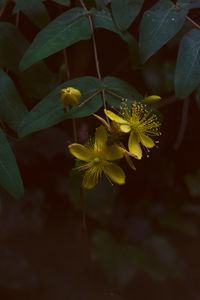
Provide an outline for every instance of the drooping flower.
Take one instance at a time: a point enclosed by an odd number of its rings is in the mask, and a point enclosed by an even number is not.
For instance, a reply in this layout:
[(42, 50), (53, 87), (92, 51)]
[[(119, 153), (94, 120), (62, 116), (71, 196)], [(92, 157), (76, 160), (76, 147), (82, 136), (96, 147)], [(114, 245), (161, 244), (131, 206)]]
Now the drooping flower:
[(108, 139), (106, 130), (104, 126), (99, 126), (96, 130), (94, 143), (91, 142), (86, 146), (76, 143), (69, 145), (69, 150), (73, 156), (86, 163), (77, 168), (85, 171), (82, 184), (85, 189), (91, 189), (97, 184), (98, 180), (103, 172), (107, 176), (114, 182), (118, 184), (125, 184), (125, 174), (123, 170), (116, 164), (110, 161), (118, 160), (124, 156), (123, 152), (120, 148), (115, 145), (107, 145), (107, 139)]
[(79, 101), (81, 97), (81, 94), (79, 90), (72, 87), (68, 87), (68, 88), (61, 89), (60, 94), (61, 92), (61, 104), (67, 107), (72, 108), (73, 106), (77, 106), (79, 105)]
[(121, 116), (117, 115), (109, 110), (104, 110), (106, 115), (113, 121), (120, 125), (120, 131), (126, 133), (130, 133), (128, 144), (129, 151), (133, 154), (139, 159), (143, 158), (142, 157), (142, 150), (140, 144), (142, 144), (146, 149), (151, 148), (155, 146), (155, 144), (152, 138), (156, 136), (160, 135), (159, 128), (161, 123), (157, 120), (157, 116), (153, 112), (146, 109), (145, 105), (133, 103), (132, 110), (128, 108), (124, 101), (120, 112)]

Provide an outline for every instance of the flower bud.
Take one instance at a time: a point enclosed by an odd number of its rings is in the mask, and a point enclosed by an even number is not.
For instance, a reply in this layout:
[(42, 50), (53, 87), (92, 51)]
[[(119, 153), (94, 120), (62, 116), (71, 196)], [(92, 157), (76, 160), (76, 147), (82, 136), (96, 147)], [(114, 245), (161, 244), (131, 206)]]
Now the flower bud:
[(144, 99), (144, 103), (146, 104), (150, 104), (151, 105), (156, 103), (160, 101), (161, 99), (161, 97), (157, 95), (153, 95), (149, 96), (146, 96)]
[(79, 101), (81, 97), (81, 94), (79, 90), (72, 87), (68, 87), (68, 88), (61, 89), (61, 104), (65, 106), (66, 107), (72, 108), (73, 106), (77, 106), (79, 105)]

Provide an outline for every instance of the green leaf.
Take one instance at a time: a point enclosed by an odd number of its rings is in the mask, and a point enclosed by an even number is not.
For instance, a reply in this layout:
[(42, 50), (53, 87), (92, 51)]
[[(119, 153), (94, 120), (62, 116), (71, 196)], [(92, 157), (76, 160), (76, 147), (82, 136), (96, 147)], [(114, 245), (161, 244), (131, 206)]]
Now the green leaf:
[(13, 10), (13, 13), (16, 13), (20, 11), (25, 9), (31, 5), (31, 6), (35, 6), (33, 5), (37, 6), (39, 2), (40, 3), (44, 1), (45, 0), (27, 0), (29, 1), (25, 0), (14, 0), (14, 1), (16, 4)]
[(0, 30), (1, 34), (0, 43), (0, 65), (10, 70), (15, 72), (17, 74), (17, 78), (19, 82), (20, 87), (25, 94), (29, 97), (34, 98), (42, 98), (52, 90), (58, 82), (58, 76), (51, 72), (47, 67), (42, 61), (36, 64), (24, 72), (20, 73), (18, 69), (19, 62), (29, 45), (28, 41), (24, 37), (18, 30), (15, 25), (5, 22), (0, 22)]
[(19, 124), (28, 112), (25, 106), (22, 101), (20, 96), (17, 91), (15, 86), (9, 76), (1, 69), (0, 70), (0, 118), (8, 124), (13, 130), (17, 131), (18, 129)]
[[(114, 77), (105, 77), (103, 81), (104, 87), (114, 93), (124, 98), (129, 100), (132, 104), (133, 99), (134, 100), (140, 101), (143, 98), (139, 92), (132, 86), (128, 83), (124, 81)], [(122, 100), (118, 97), (110, 94), (107, 91), (106, 93), (106, 102), (110, 105), (116, 107), (120, 107), (121, 103)]]
[(97, 9), (99, 9), (100, 10), (105, 8), (106, 6), (110, 1), (108, 0), (94, 0), (96, 1), (96, 5)]
[(42, 28), (46, 26), (50, 21), (50, 18), (47, 10), (45, 6), (42, 2), (38, 2), (37, 4), (30, 2), (28, 7), (27, 5), (27, 7), (23, 9), (23, 13), (28, 17), (33, 24), (40, 28)]
[(199, 8), (200, 8), (200, 1), (198, 0), (178, 0), (176, 4), (177, 5), (181, 7), (186, 7), (187, 5), (188, 9)]
[(91, 34), (88, 19), (86, 15), (88, 12), (81, 8), (74, 8), (64, 13), (58, 17), (54, 20), (42, 30), (38, 34), (29, 48), (22, 59), (20, 65), (20, 70), (25, 70), (33, 64), (77, 42), (81, 40), (86, 40), (90, 38)]
[(111, 5), (112, 11), (113, 16), (116, 23), (120, 29), (122, 31), (126, 30), (131, 24), (134, 20), (140, 11), (142, 7), (144, 0), (114, 0), (116, 1), (111, 1)]
[(22, 196), (24, 192), (23, 184), (22, 181), (15, 157), (3, 131), (0, 128), (0, 146), (1, 144), (0, 151), (0, 183), (7, 192), (13, 196), (13, 197), (18, 198)]
[(185, 98), (194, 91), (195, 88), (199, 85), (200, 81), (200, 32), (198, 29), (194, 29), (187, 33), (183, 38), (180, 44), (175, 73), (175, 88), (176, 96), (181, 99)]
[(93, 94), (102, 87), (102, 83), (98, 79), (94, 77), (87, 76), (85, 77), (77, 78), (66, 82), (60, 85), (55, 89), (33, 108), (29, 113), (22, 121), (19, 128), (19, 136), (21, 137), (40, 130), (46, 128), (50, 127), (66, 119), (84, 117), (90, 115), (98, 110), (102, 105), (101, 95), (96, 96), (86, 103), (81, 107), (73, 107), (71, 110), (69, 109), (65, 112), (60, 102), (60, 89), (67, 87), (73, 87), (79, 90), (82, 94), (81, 103)]
[(175, 6), (171, 1), (167, 0), (162, 0), (157, 3), (149, 10), (144, 13), (141, 23), (140, 28), (139, 45), (141, 57), (144, 62), (150, 57), (157, 51), (173, 37), (176, 35), (183, 25), (188, 11), (188, 7), (185, 7), (178, 9)]
[(70, 6), (70, 0), (50, 0), (52, 1), (65, 6)]
[(135, 69), (140, 69), (142, 68), (142, 64), (139, 52), (139, 49), (138, 44), (135, 38), (128, 32), (125, 32), (122, 37), (125, 42), (127, 42), (129, 50), (130, 63), (132, 68)]
[(5, 22), (0, 22), (0, 30), (1, 34), (0, 43), (0, 65), (9, 69), (10, 70), (14, 71), (18, 71), (18, 65), (21, 58), (24, 52), (28, 46), (28, 43), (24, 37), (13, 24)]

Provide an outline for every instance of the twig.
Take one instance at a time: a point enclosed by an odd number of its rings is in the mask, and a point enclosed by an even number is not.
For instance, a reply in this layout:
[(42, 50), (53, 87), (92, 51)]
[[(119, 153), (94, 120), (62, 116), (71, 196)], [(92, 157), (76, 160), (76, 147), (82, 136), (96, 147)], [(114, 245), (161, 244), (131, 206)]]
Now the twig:
[[(91, 33), (92, 39), (94, 52), (95, 62), (98, 78), (101, 80), (102, 79), (100, 69), (98, 57), (96, 42), (95, 37), (94, 31), (94, 27), (92, 19), (92, 18), (88, 13), (88, 17)], [(88, 11), (88, 10), (83, 0), (80, 0), (80, 2), (83, 8), (87, 11)]]
[[(190, 22), (197, 28), (200, 30), (200, 25), (198, 24), (188, 16), (186, 14), (185, 18)], [(179, 9), (182, 7), (176, 4), (175, 6), (178, 10)]]
[(180, 127), (176, 141), (174, 146), (174, 150), (178, 150), (182, 142), (184, 135), (188, 119), (189, 100), (189, 98), (188, 98), (184, 99), (184, 101), (182, 111), (182, 115)]
[(106, 92), (122, 100), (126, 98), (124, 97), (123, 97), (115, 93), (108, 89), (105, 89)]
[(177, 101), (179, 101), (181, 100), (175, 97), (177, 96), (173, 95), (167, 98), (162, 99), (161, 101), (153, 105), (154, 108), (159, 109), (165, 106), (173, 103)]
[(78, 106), (79, 108), (83, 106), (94, 97), (99, 94), (102, 90), (100, 89), (98, 90), (93, 94), (85, 100), (80, 104)]

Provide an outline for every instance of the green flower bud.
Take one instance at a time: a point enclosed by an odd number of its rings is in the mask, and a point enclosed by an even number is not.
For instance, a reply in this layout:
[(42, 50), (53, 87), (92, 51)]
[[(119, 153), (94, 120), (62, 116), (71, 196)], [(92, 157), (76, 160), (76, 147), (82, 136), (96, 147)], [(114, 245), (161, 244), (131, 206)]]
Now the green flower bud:
[(144, 103), (146, 104), (150, 104), (151, 105), (156, 103), (160, 101), (161, 99), (161, 97), (157, 95), (153, 95), (149, 96), (146, 96), (144, 99)]
[(81, 97), (81, 94), (79, 90), (72, 87), (68, 87), (68, 88), (61, 89), (61, 104), (66, 107), (72, 108), (73, 106), (77, 106), (79, 105), (79, 101)]

